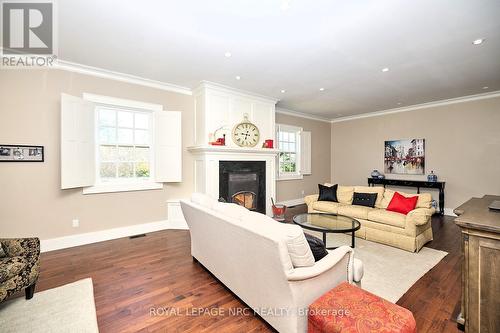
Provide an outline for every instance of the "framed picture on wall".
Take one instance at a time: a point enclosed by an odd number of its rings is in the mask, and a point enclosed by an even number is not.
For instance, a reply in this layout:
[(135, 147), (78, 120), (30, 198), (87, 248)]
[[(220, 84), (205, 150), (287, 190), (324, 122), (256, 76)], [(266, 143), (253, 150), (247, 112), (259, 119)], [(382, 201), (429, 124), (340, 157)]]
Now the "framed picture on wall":
[(37, 146), (15, 145), (0, 145), (0, 162), (44, 162), (44, 146)]
[(384, 160), (384, 169), (386, 174), (400, 174), (423, 175), (425, 172), (425, 139), (406, 139), (400, 140), (385, 141)]

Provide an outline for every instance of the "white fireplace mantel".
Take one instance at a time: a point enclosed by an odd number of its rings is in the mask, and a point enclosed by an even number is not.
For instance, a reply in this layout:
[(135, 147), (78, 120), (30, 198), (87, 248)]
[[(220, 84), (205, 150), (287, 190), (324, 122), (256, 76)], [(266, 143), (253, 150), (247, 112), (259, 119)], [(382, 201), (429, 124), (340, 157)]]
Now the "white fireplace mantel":
[[(276, 199), (276, 157), (280, 150), (276, 149), (261, 148), (265, 139), (275, 139), (275, 105), (277, 100), (203, 81), (195, 92), (195, 117), (194, 146), (186, 148), (194, 157), (194, 167), (195, 191), (208, 194), (215, 199), (219, 199), (219, 161), (266, 161), (266, 214), (272, 215), (271, 198)], [(230, 131), (235, 125), (243, 120), (245, 116), (260, 129), (260, 139), (256, 147), (252, 148), (238, 146), (232, 140)], [(213, 146), (208, 144), (210, 134), (222, 127), (226, 130), (226, 146)]]
[(235, 147), (208, 145), (204, 146), (200, 145), (201, 146), (193, 146), (187, 147), (187, 150), (191, 152), (196, 154), (203, 153), (228, 153), (235, 154), (233, 153), (240, 154), (252, 154), (275, 155), (279, 153), (279, 149), (261, 148), (253, 148)]

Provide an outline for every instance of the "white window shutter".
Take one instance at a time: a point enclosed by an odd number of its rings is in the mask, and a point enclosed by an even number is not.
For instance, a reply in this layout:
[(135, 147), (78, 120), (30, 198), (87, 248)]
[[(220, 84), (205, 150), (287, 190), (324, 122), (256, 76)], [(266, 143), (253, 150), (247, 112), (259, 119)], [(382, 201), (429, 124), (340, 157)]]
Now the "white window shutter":
[(155, 182), (182, 182), (182, 147), (181, 112), (175, 111), (155, 111), (155, 139), (154, 143), (155, 155)]
[(301, 173), (307, 175), (312, 173), (311, 162), (311, 132), (309, 131), (302, 131), (300, 140), (301, 144)]
[(95, 182), (95, 105), (80, 98), (64, 94), (61, 94), (61, 189), (65, 189), (92, 186)]

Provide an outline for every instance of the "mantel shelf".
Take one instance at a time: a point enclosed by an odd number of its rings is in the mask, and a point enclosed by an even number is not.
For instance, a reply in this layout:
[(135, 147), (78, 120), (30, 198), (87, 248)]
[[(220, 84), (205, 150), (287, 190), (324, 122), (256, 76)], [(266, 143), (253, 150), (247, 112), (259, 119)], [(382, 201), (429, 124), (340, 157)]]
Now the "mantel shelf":
[(279, 153), (279, 149), (261, 148), (245, 148), (241, 147), (219, 146), (215, 146), (206, 145), (202, 146), (193, 146), (187, 147), (187, 150), (193, 153), (219, 153), (252, 154), (262, 154), (275, 155)]

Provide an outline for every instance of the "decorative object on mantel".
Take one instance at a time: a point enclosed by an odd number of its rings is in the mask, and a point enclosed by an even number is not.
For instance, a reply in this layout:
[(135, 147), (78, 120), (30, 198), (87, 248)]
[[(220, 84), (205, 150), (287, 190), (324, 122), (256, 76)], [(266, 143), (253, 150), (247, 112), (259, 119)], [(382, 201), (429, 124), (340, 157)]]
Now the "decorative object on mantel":
[(222, 137), (217, 137), (219, 131), (226, 131), (228, 130), (227, 126), (224, 125), (215, 130), (214, 133), (210, 133), (209, 138), (209, 144), (212, 145), (221, 146), (225, 146), (225, 141), (226, 134), (223, 134)]
[(430, 182), (437, 182), (438, 178), (436, 174), (435, 175), (434, 171), (430, 171), (432, 172), (428, 175), (427, 176), (427, 180)]
[(262, 147), (263, 148), (271, 149), (274, 148), (274, 140), (272, 139), (266, 139), (263, 144)]
[(232, 138), (234, 143), (241, 147), (255, 147), (260, 139), (260, 134), (259, 130), (255, 124), (251, 123), (248, 119), (248, 115), (246, 112), (244, 115), (244, 120), (240, 123), (235, 125), (232, 132)]
[(0, 162), (44, 162), (44, 146), (37, 146), (15, 145), (0, 145)]
[(409, 139), (405, 140), (399, 140), (385, 141), (384, 159), (385, 174), (417, 174), (421, 175), (425, 174), (425, 139)]
[(285, 220), (285, 216), (286, 206), (281, 204), (275, 204), (275, 203), (272, 197), (271, 198), (272, 205), (273, 219), (280, 222), (284, 222)]

